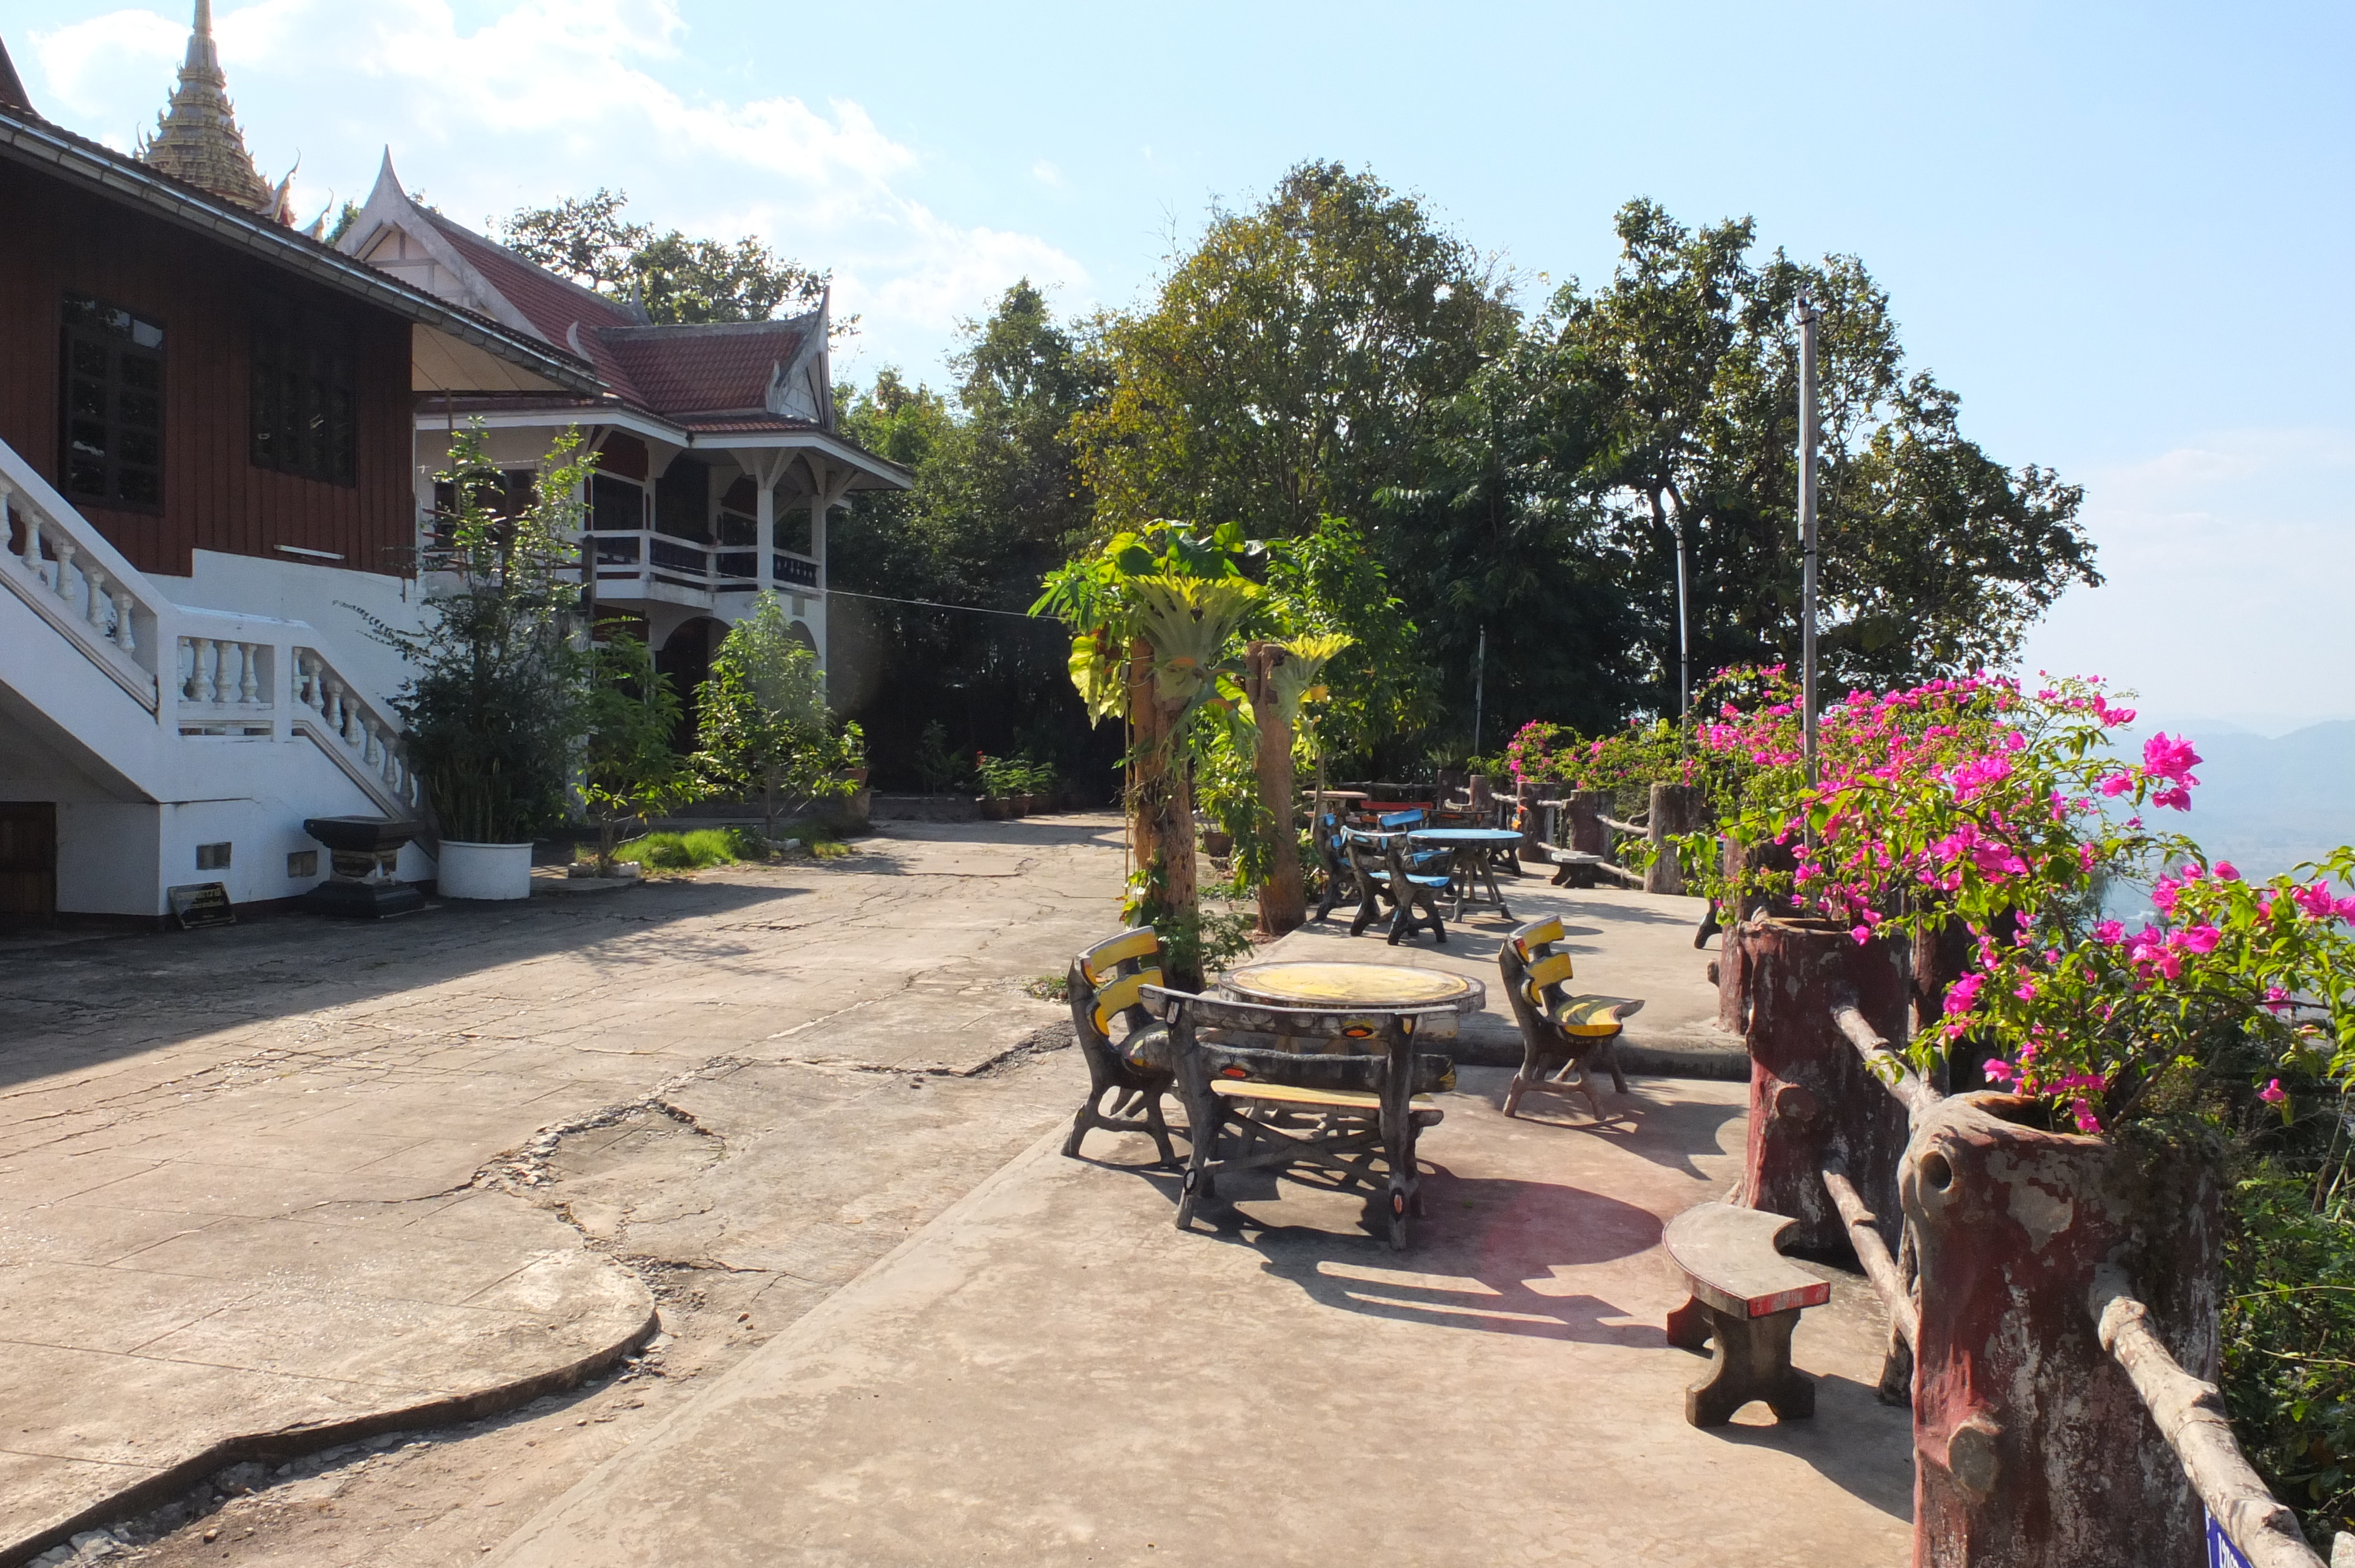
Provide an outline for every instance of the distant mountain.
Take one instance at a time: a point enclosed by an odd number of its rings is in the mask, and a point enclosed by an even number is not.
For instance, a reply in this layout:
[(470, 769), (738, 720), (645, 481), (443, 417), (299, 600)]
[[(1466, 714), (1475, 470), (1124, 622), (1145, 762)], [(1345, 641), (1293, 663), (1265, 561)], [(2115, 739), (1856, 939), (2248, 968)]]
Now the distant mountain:
[(2313, 725), (2273, 739), (2246, 731), (2182, 726), (2201, 757), (2191, 811), (2182, 817), (2165, 811), (2149, 813), (2156, 826), (2181, 827), (2214, 857), (2232, 860), (2248, 876), (2267, 877), (2342, 844), (2355, 843), (2355, 719)]

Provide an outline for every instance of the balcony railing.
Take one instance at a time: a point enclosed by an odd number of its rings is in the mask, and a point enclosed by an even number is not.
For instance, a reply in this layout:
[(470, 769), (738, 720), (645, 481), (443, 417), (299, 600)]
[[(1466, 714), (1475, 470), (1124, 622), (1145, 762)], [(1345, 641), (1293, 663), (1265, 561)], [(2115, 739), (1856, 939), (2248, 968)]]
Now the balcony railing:
[[(706, 545), (646, 529), (623, 532), (600, 531), (589, 536), (600, 586), (650, 582), (716, 593), (749, 592), (758, 588), (759, 551), (738, 544)], [(777, 550), (772, 554), (773, 578), (779, 587), (815, 591), (820, 578), (817, 562)]]

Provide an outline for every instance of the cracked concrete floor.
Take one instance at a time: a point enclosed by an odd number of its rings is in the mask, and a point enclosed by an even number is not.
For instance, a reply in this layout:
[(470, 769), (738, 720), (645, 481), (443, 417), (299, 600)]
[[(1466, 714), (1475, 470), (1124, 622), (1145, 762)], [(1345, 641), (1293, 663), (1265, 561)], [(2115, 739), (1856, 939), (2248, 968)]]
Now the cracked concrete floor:
[[(845, 862), (730, 868), (609, 894), (442, 909), (371, 927), (280, 918), (220, 932), (13, 946), (0, 961), (0, 1563), (95, 1521), (172, 1499), (133, 1531), (136, 1561), (425, 1564), (468, 1560), (665, 1412), (694, 1381), (792, 1322), (1065, 1115), (1084, 1081), (1057, 1006), (1021, 990), (1110, 928), (1122, 871), (1118, 821), (1107, 814), (978, 824), (895, 824)], [(432, 1424), (433, 1438), (393, 1443), (371, 1432)]]

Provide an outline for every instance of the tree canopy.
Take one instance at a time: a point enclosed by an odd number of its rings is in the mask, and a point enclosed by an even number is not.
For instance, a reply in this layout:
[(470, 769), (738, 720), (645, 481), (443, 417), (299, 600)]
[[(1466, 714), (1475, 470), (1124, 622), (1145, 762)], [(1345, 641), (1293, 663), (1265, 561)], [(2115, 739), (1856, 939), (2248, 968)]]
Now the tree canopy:
[[(502, 224), (501, 241), (527, 260), (617, 301), (635, 301), (654, 323), (702, 323), (768, 320), (786, 310), (815, 308), (832, 277), (778, 256), (764, 244), (749, 237), (731, 241), (689, 237), (676, 228), (658, 233), (653, 226), (624, 220), (627, 193), (601, 187), (586, 197), (568, 197), (549, 207), (519, 208)], [(856, 325), (851, 318), (835, 323), (837, 335)]]

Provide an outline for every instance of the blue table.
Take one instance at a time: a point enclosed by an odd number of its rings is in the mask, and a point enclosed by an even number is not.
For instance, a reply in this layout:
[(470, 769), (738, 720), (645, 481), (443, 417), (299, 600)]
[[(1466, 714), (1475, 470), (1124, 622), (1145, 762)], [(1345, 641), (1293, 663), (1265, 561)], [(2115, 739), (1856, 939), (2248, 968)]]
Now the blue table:
[[(1512, 918), (1495, 881), (1490, 854), (1520, 842), (1522, 834), (1508, 829), (1435, 828), (1412, 831), (1407, 837), (1412, 844), (1452, 851), (1451, 894), (1453, 904), (1448, 917), (1460, 918), (1465, 906), (1476, 904), (1492, 905), (1502, 917)], [(1479, 896), (1478, 888), (1485, 884), (1486, 897)]]

